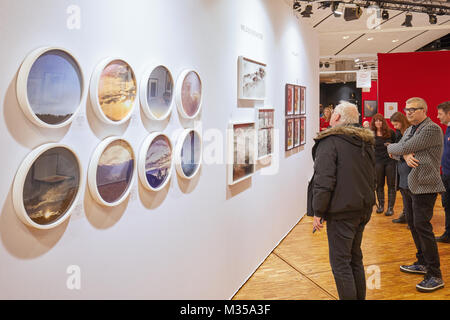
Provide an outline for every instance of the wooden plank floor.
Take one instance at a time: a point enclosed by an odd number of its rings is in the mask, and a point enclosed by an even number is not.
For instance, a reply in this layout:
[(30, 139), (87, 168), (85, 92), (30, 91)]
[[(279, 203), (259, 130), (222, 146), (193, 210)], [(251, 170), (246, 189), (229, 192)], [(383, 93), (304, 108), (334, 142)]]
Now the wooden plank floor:
[[(329, 263), (326, 230), (312, 234), (312, 218), (304, 217), (273, 251), (235, 295), (232, 300), (312, 300), (339, 299)], [(407, 274), (400, 272), (399, 266), (403, 264), (409, 264), (415, 261), (415, 247), (410, 233), (405, 224), (392, 224), (392, 219), (397, 217), (402, 210), (402, 198), (398, 192), (394, 217), (387, 217), (383, 214), (374, 213), (364, 232), (362, 248), (368, 286), (366, 298), (372, 300), (445, 300), (450, 299), (450, 244), (438, 243), (443, 277), (446, 287), (431, 293), (420, 293), (415, 289), (415, 285), (424, 279), (422, 275)], [(445, 219), (440, 196), (437, 200), (432, 221), (435, 235), (441, 235), (444, 231), (444, 225)]]

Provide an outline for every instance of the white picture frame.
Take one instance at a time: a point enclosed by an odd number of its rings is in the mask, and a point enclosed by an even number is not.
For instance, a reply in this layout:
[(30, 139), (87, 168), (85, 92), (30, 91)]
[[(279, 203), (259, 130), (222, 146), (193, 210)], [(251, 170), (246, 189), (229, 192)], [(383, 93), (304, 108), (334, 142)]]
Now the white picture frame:
[[(251, 177), (255, 174), (256, 160), (257, 155), (256, 151), (257, 137), (256, 122), (230, 122), (228, 129), (228, 185), (235, 185)], [(236, 148), (240, 141), (242, 144), (242, 138), (245, 138), (245, 149), (248, 141), (248, 152), (246, 150), (238, 155)], [(245, 128), (251, 131), (249, 132), (244, 132), (244, 136), (236, 137), (236, 130), (240, 128)], [(241, 162), (236, 158), (240, 158), (244, 152), (244, 162), (248, 155), (249, 163), (241, 163), (242, 168), (235, 167)], [(248, 172), (242, 175), (238, 175), (237, 170), (241, 171), (243, 170)]]
[(241, 100), (266, 100), (266, 87), (267, 69), (267, 65), (261, 62), (256, 61), (239, 55), (238, 60), (238, 98)]
[[(169, 137), (165, 134), (161, 132), (154, 132), (147, 136), (143, 142), (141, 146), (138, 158), (138, 163), (137, 168), (139, 177), (142, 184), (146, 189), (152, 191), (156, 192), (161, 190), (168, 184), (170, 180), (172, 175), (173, 161), (173, 153), (174, 155), (172, 143)], [(152, 143), (156, 138), (161, 136), (166, 138), (169, 143), (169, 146), (171, 151), (169, 171), (163, 183), (158, 187), (153, 187), (148, 181), (146, 174), (146, 163), (147, 153)]]
[[(22, 162), (15, 176), (12, 191), (13, 205), (17, 217), (26, 225), (37, 229), (46, 230), (57, 227), (69, 218), (77, 204), (80, 198), (82, 186), (84, 185), (82, 164), (78, 156), (70, 146), (58, 143), (49, 143), (40, 146), (30, 152)], [(79, 182), (78, 183), (78, 189), (69, 207), (58, 219), (51, 223), (47, 224), (41, 224), (37, 223), (30, 218), (25, 207), (23, 197), (26, 178), (30, 170), (38, 158), (46, 152), (55, 148), (61, 148), (65, 149), (71, 153), (76, 161), (77, 161)]]
[[(96, 116), (104, 123), (110, 125), (117, 126), (121, 125), (129, 120), (133, 113), (135, 107), (138, 102), (139, 98), (139, 89), (138, 80), (135, 72), (133, 68), (124, 58), (120, 57), (109, 57), (100, 61), (95, 68), (92, 74), (91, 79), (89, 91), (92, 108)], [(125, 64), (130, 68), (132, 75), (135, 89), (134, 100), (131, 105), (127, 114), (122, 119), (118, 120), (113, 120), (108, 117), (103, 110), (100, 102), (99, 95), (99, 86), (103, 71), (108, 65), (115, 61), (119, 61)]]
[[(105, 207), (114, 207), (119, 205), (126, 200), (129, 195), (135, 180), (136, 176), (136, 157), (132, 147), (130, 143), (122, 137), (113, 136), (107, 138), (100, 142), (92, 154), (88, 169), (88, 185), (90, 193), (93, 199), (99, 204)], [(106, 149), (114, 142), (119, 140), (124, 141), (128, 145), (134, 164), (132, 170), (132, 177), (128, 183), (127, 188), (120, 198), (115, 201), (111, 202), (106, 201), (102, 196), (98, 190), (97, 177), (97, 172), (99, 164), (100, 159)]]
[[(41, 47), (34, 50), (26, 56), (19, 70), (16, 82), (16, 93), (19, 104), (26, 117), (34, 124), (43, 128), (59, 128), (64, 127), (70, 124), (76, 116), (80, 109), (85, 92), (85, 81), (81, 66), (73, 54), (65, 48), (53, 46), (44, 46), (46, 47)], [(37, 60), (42, 56), (51, 51), (59, 51), (69, 56), (78, 69), (77, 75), (80, 82), (80, 95), (78, 104), (75, 104), (75, 108), (71, 116), (59, 123), (51, 124), (40, 119), (33, 110), (29, 100), (28, 83), (31, 70)], [(57, 73), (54, 80), (49, 79), (49, 82), (56, 83), (58, 82)]]
[[(172, 111), (175, 98), (173, 94), (174, 90), (172, 89), (170, 92), (170, 101), (168, 109), (163, 115), (157, 116), (148, 102), (148, 94), (149, 96), (148, 87), (148, 82), (152, 80), (150, 77), (153, 71), (160, 67), (165, 68), (168, 73), (173, 88), (175, 84), (173, 78), (172, 74), (169, 69), (165, 65), (161, 64), (153, 64), (146, 67), (141, 77), (140, 84), (139, 92), (140, 102), (142, 109), (144, 113), (149, 119), (158, 121), (162, 121), (167, 119), (170, 115)], [(161, 83), (163, 84), (155, 83), (159, 86), (163, 86), (166, 91), (167, 83)]]
[[(203, 83), (200, 74), (196, 70), (192, 69), (184, 69), (178, 77), (176, 82), (175, 99), (178, 111), (183, 118), (191, 120), (196, 118), (200, 113), (202, 108), (203, 96)], [(200, 96), (198, 104), (196, 111), (192, 114), (188, 114), (185, 107), (183, 103), (183, 85), (186, 78), (191, 72), (195, 74), (199, 78), (200, 92)]]
[[(197, 129), (186, 129), (181, 132), (178, 138), (174, 153), (174, 159), (176, 171), (179, 176), (184, 179), (189, 180), (193, 179), (199, 172), (202, 164), (203, 152), (203, 144), (202, 137)], [(191, 133), (192, 131), (194, 135), (196, 135), (198, 139), (199, 145), (198, 163), (194, 171), (190, 174), (186, 174), (183, 168), (182, 155), (183, 146), (186, 139)]]

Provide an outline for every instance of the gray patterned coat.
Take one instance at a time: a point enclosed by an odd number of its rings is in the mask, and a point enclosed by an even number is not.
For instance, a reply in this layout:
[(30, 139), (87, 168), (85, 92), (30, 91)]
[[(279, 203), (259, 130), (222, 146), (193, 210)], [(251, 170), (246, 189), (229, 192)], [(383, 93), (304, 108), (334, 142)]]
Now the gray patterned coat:
[(387, 147), (388, 153), (398, 156), (414, 153), (416, 158), (419, 162), (418, 168), (413, 168), (408, 176), (408, 185), (411, 192), (415, 194), (440, 193), (445, 191), (440, 175), (440, 166), (443, 149), (443, 134), (441, 128), (429, 118), (426, 118), (419, 126), (413, 136), (411, 136), (412, 125), (406, 130), (401, 140), (397, 143), (391, 144)]

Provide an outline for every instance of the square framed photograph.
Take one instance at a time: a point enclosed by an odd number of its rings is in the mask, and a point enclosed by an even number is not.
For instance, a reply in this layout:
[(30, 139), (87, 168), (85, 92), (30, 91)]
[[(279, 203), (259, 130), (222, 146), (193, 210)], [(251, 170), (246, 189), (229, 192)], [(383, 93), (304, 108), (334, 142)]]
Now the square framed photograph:
[(238, 61), (238, 87), (239, 85), (238, 95), (239, 99), (246, 100), (264, 100), (266, 97), (266, 77), (267, 73), (266, 69), (267, 65), (263, 63), (241, 56), (239, 56)]
[(293, 106), (294, 100), (294, 85), (288, 84), (286, 84), (285, 91), (286, 89), (285, 96), (285, 115), (288, 116), (293, 115), (294, 113), (294, 104)]
[(306, 117), (301, 117), (300, 120), (300, 145), (305, 145), (306, 143)]
[(252, 176), (255, 172), (256, 142), (256, 127), (254, 122), (234, 122), (229, 124), (228, 136), (229, 134), (228, 141), (229, 141), (228, 148), (228, 184), (233, 185), (242, 181)]
[(300, 87), (301, 91), (300, 106), (300, 114), (304, 115), (305, 113), (306, 115), (306, 87)]
[(292, 149), (293, 149), (294, 143), (294, 119), (292, 118), (288, 118), (290, 119), (286, 119), (285, 136), (285, 150), (288, 151)]

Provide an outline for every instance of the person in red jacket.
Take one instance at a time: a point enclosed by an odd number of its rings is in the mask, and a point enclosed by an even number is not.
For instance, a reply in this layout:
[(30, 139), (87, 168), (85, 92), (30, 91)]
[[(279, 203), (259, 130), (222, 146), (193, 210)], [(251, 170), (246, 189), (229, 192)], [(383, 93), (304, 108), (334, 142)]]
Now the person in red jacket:
[(332, 113), (332, 109), (328, 107), (327, 106), (324, 110), (323, 115), (324, 116), (320, 118), (320, 131), (322, 131), (328, 128), (330, 124), (330, 120)]

